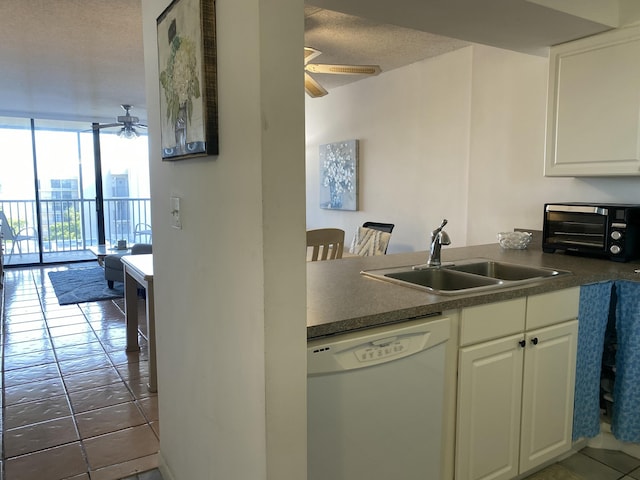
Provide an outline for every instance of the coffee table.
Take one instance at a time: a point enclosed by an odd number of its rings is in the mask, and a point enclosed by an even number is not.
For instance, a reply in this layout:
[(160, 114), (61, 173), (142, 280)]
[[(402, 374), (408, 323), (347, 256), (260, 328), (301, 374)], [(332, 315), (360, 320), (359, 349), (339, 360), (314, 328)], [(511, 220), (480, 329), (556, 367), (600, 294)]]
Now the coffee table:
[(103, 267), (104, 259), (107, 255), (116, 254), (131, 254), (131, 250), (130, 246), (126, 249), (119, 249), (115, 247), (111, 247), (110, 245), (101, 244), (96, 246), (89, 246), (88, 248), (97, 258), (99, 265)]

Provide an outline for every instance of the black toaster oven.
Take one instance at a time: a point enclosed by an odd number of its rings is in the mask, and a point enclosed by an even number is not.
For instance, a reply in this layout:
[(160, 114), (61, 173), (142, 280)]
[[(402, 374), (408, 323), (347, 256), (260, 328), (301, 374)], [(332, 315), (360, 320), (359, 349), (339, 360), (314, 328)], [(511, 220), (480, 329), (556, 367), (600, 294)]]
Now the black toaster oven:
[(640, 205), (624, 204), (558, 203), (547, 203), (544, 207), (543, 238), (543, 251), (549, 253), (559, 250), (580, 255), (602, 257), (617, 261), (625, 261), (640, 258)]

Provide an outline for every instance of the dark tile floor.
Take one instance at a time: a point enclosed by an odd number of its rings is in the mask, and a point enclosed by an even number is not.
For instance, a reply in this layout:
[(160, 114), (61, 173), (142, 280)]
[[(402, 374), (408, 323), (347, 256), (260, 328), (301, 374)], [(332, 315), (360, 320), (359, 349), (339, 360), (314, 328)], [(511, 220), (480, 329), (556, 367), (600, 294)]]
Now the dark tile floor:
[(640, 460), (619, 451), (596, 449), (587, 447), (566, 459), (543, 470), (527, 478), (527, 480), (635, 480), (640, 479)]
[(162, 479), (156, 469), (159, 438), (157, 395), (149, 393), (146, 387), (148, 372), (144, 318), (139, 321), (141, 352), (125, 353), (126, 334), (122, 299), (60, 306), (49, 281), (48, 271), (67, 267), (54, 267), (11, 269), (5, 271), (2, 335), (3, 380), (2, 387), (2, 472), (4, 480), (111, 480), (136, 477), (140, 472), (148, 472), (138, 478), (148, 480)]

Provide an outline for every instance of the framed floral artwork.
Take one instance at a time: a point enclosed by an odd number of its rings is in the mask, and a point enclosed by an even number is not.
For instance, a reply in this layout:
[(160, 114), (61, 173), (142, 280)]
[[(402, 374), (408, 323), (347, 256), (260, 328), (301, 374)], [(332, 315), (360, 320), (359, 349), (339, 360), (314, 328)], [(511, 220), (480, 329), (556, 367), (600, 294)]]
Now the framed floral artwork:
[(217, 155), (219, 151), (218, 139), (216, 41), (215, 18), (215, 0), (174, 0), (157, 19), (157, 31), (160, 95), (162, 159), (168, 161), (179, 160), (196, 156)]
[(321, 145), (319, 161), (320, 169), (320, 207), (325, 209), (358, 211), (358, 140), (347, 140), (344, 141)]

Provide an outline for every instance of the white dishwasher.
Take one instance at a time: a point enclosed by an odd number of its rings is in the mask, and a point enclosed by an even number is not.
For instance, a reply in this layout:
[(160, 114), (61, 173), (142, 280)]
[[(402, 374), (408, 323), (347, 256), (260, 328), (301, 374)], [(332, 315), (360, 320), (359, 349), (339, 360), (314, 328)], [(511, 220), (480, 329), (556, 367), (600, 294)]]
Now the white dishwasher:
[(442, 460), (444, 376), (446, 343), (450, 335), (450, 322), (448, 318), (437, 316), (308, 341), (307, 415), (308, 419), (308, 480), (439, 480)]

